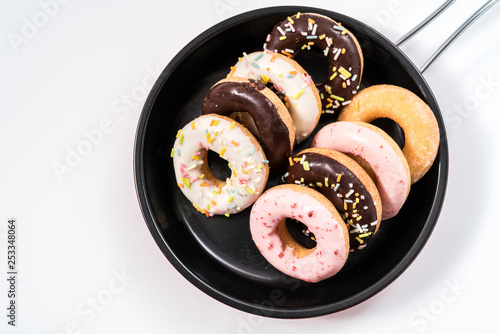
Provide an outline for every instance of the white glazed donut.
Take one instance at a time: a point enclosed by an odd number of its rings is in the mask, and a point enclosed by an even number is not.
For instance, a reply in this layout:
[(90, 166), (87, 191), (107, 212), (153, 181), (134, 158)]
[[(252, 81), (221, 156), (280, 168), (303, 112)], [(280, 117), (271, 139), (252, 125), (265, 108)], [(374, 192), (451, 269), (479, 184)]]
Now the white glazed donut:
[(285, 106), (287, 106), (294, 123), (297, 143), (301, 142), (310, 135), (315, 128), (318, 122), (322, 112), (322, 106), (318, 91), (311, 78), (297, 62), (281, 54), (270, 52), (255, 52), (248, 55), (246, 54), (231, 68), (230, 77), (235, 76), (244, 77), (261, 81), (266, 84), (271, 82), (276, 90), (286, 96)]
[(322, 128), (315, 136), (312, 143), (311, 147), (322, 147), (336, 150), (341, 152), (359, 156), (368, 163), (376, 176), (376, 183), (382, 202), (382, 219), (387, 219), (395, 216), (399, 211), (405, 202), (410, 190), (411, 182), (410, 172), (407, 161), (398, 145), (394, 141), (393, 139), (382, 130), (370, 124), (361, 122), (356, 122), (338, 121), (330, 124)]
[[(208, 216), (217, 215), (227, 215), (237, 213), (254, 203), (265, 187), (269, 173), (268, 160), (254, 136), (240, 124), (227, 117), (211, 114), (200, 116), (183, 127), (178, 133), (172, 151), (173, 162), (177, 183), (183, 193), (193, 204), (196, 209)], [(231, 176), (224, 181), (216, 178), (210, 170), (206, 159), (209, 149), (219, 154), (221, 158), (227, 160), (231, 169)]]
[[(335, 275), (345, 265), (349, 252), (349, 240), (347, 228), (341, 217), (333, 205), (324, 195), (310, 188), (293, 184), (285, 184), (268, 189), (253, 205), (250, 216), (250, 228), (253, 240), (261, 253), (272, 266), (288, 275), (309, 282), (317, 282)], [(316, 241), (316, 247), (308, 249), (300, 245), (289, 233), (286, 226), (286, 218), (296, 219), (308, 227), (315, 237)]]

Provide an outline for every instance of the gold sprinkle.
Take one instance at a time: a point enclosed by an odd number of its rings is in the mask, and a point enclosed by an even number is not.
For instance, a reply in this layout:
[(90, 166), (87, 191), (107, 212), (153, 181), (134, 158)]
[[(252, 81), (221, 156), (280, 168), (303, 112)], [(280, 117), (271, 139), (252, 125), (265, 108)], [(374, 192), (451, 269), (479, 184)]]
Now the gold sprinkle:
[(338, 71), (347, 79), (350, 77), (351, 77), (351, 73), (344, 68), (342, 67), (340, 67)]

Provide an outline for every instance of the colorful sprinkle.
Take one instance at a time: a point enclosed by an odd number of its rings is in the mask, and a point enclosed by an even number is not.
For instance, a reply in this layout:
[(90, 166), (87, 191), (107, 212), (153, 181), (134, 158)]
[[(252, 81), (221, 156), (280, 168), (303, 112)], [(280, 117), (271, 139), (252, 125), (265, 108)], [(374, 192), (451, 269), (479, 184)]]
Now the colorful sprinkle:
[(294, 99), (298, 99), (304, 92), (303, 88), (302, 90), (297, 93), (294, 97)]
[(331, 94), (330, 97), (334, 99), (342, 102), (343, 100), (344, 102), (344, 98)]
[(303, 161), (305, 162), (301, 165), (303, 165), (303, 169), (306, 171), (310, 171), (310, 168), (308, 164), (308, 161)]
[(351, 77), (351, 73), (344, 68), (342, 67), (340, 67), (338, 71), (346, 78), (347, 78)]

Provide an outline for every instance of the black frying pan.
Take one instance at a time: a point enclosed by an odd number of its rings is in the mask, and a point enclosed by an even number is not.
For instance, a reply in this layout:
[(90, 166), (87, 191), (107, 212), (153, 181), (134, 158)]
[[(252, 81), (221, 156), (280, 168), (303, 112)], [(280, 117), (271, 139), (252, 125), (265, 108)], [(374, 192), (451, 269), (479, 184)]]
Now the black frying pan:
[[(351, 307), (373, 296), (394, 281), (414, 260), (428, 239), (438, 219), (445, 193), (448, 171), (448, 149), (444, 125), (436, 99), (421, 73), (398, 47), (370, 27), (349, 17), (323, 9), (304, 7), (275, 7), (248, 12), (221, 22), (198, 36), (176, 55), (164, 70), (153, 87), (144, 107), (137, 129), (134, 162), (137, 193), (144, 217), (154, 239), (166, 257), (183, 276), (204, 292), (222, 302), (244, 311), (266, 316), (284, 318), (298, 318), (324, 315)], [(376, 84), (392, 84), (411, 90), (428, 104), (436, 116), (441, 133), (439, 151), (434, 164), (427, 174), (413, 186), (404, 207), (396, 217), (383, 222), (380, 230), (365, 249), (350, 254), (345, 267), (334, 277), (315, 284), (306, 283), (283, 275), (266, 262), (252, 242), (248, 224), (249, 208), (238, 215), (207, 218), (196, 211), (177, 187), (170, 155), (177, 130), (201, 114), (201, 101), (210, 87), (227, 74), (229, 69), (243, 53), (261, 50), (266, 36), (275, 24), (299, 11), (323, 14), (341, 23), (356, 36), (362, 48), (365, 62), (361, 88)], [(300, 55), (299, 63), (315, 78), (320, 80), (325, 66), (322, 54), (311, 52)], [(317, 129), (333, 121), (334, 117), (324, 114)], [(278, 184), (280, 175), (271, 175), (268, 187)], [(398, 137), (397, 126), (389, 123), (386, 130)], [(314, 134), (297, 147), (296, 151), (308, 147)]]

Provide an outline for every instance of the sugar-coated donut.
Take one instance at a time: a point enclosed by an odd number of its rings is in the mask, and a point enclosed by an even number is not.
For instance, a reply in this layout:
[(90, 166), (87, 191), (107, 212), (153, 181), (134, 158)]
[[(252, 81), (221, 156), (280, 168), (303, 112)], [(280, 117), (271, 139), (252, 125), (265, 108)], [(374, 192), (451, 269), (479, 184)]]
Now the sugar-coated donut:
[(382, 208), (380, 196), (374, 183), (365, 170), (352, 159), (337, 151), (325, 148), (309, 148), (300, 152), (292, 159), (283, 177), (283, 182), (289, 184), (297, 184), (310, 187), (325, 195), (334, 205), (344, 220), (349, 231), (351, 251), (364, 248), (378, 229), (382, 215)]
[[(261, 147), (253, 135), (240, 124), (227, 117), (213, 114), (200, 116), (189, 123), (178, 132), (172, 151), (173, 162), (177, 183), (183, 193), (193, 204), (195, 208), (209, 216), (216, 215), (227, 215), (237, 213), (253, 204), (264, 189), (269, 175), (268, 161)], [(215, 177), (211, 171), (206, 159), (209, 150), (216, 152), (223, 159), (227, 160), (231, 169), (231, 176), (225, 180), (221, 180)]]
[[(347, 259), (349, 251), (349, 242), (347, 229), (339, 214), (333, 205), (325, 196), (310, 188), (291, 184), (272, 187), (262, 194), (252, 207), (250, 217), (250, 227), (252, 238), (257, 247), (270, 264), (285, 274), (309, 282), (317, 282), (335, 275), (343, 266)], [(286, 218), (291, 218), (297, 220), (306, 225), (316, 238), (316, 247), (308, 249), (300, 245), (289, 233), (286, 226)]]
[(433, 112), (425, 102), (412, 92), (401, 87), (390, 85), (375, 85), (362, 90), (354, 97), (351, 104), (343, 108), (338, 118), (339, 121), (360, 121), (369, 123), (377, 118), (389, 118), (396, 122), (404, 131), (405, 143), (402, 151), (407, 160), (411, 175), (412, 184), (418, 181), (431, 167), (436, 157), (440, 140), (440, 135), (437, 121)]
[(399, 211), (403, 205), (409, 193), (411, 184), (410, 173), (407, 162), (396, 142), (387, 134), (382, 130), (377, 127), (367, 123), (357, 122), (338, 121), (327, 125), (320, 130), (315, 136), (311, 145), (313, 147), (323, 147), (333, 149), (348, 154), (361, 157), (370, 166), (376, 177), (376, 185), (381, 198), (383, 215), (381, 219), (387, 219), (395, 216)]
[(231, 77), (238, 76), (258, 80), (265, 84), (272, 83), (275, 89), (280, 93), (285, 95), (285, 103), (293, 120), (295, 128), (296, 142), (300, 143), (312, 133), (318, 123), (321, 113), (321, 103), (318, 91), (311, 78), (299, 64), (293, 60), (281, 54), (264, 52), (255, 52), (248, 55), (245, 53), (231, 70), (228, 76)]
[(323, 51), (324, 55), (328, 57), (329, 63), (325, 81), (319, 85), (320, 94), (325, 112), (332, 113), (348, 104), (359, 88), (363, 70), (363, 56), (361, 48), (355, 36), (344, 27), (330, 18), (316, 13), (299, 13), (289, 17), (275, 26), (267, 37), (264, 49), (284, 54), (293, 58), (299, 51), (316, 47)]
[(274, 170), (280, 170), (287, 162), (295, 143), (295, 132), (292, 119), (287, 109), (279, 97), (275, 94), (261, 82), (251, 79), (236, 77), (221, 80), (211, 87), (204, 99), (202, 103), (202, 114), (216, 114), (228, 116), (235, 112), (244, 112), (249, 114), (254, 122), (257, 130), (256, 135), (270, 163), (271, 172)]

